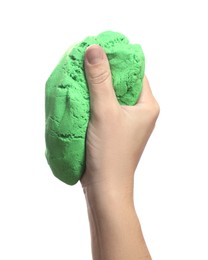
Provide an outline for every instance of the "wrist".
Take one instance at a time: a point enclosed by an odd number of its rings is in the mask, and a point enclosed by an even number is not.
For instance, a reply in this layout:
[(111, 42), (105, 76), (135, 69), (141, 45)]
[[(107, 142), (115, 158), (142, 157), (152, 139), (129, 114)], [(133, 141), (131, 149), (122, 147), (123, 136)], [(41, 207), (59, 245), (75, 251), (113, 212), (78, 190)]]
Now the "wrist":
[(83, 190), (87, 204), (87, 205), (96, 209), (103, 210), (105, 211), (109, 209), (110, 210), (116, 207), (134, 208), (133, 197), (133, 183), (114, 185), (114, 183), (112, 182), (107, 182), (103, 183), (95, 183), (90, 185), (84, 186), (83, 185)]

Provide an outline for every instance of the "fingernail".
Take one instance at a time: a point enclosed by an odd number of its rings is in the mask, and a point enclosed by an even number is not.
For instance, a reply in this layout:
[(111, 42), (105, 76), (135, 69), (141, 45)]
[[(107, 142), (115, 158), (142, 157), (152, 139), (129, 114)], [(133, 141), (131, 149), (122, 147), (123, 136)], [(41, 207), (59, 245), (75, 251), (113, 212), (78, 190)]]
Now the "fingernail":
[(88, 47), (86, 51), (86, 58), (88, 62), (89, 63), (93, 65), (100, 63), (103, 59), (104, 58), (103, 53), (103, 51), (101, 47), (97, 45), (93, 45), (89, 47)]

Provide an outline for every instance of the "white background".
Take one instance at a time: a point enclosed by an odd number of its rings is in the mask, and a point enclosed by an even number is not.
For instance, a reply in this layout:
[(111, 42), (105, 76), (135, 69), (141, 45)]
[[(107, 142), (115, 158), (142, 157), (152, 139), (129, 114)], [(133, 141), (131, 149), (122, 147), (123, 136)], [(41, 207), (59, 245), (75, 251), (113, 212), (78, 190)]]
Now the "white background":
[(161, 107), (161, 113), (155, 130), (147, 146), (136, 173), (135, 184), (135, 203), (149, 249), (154, 260), (208, 260), (208, 212), (207, 208), (208, 190), (208, 136), (208, 78), (208, 14), (207, 1), (169, 1), (165, 0), (139, 1), (82, 1), (8, 1), (0, 2), (0, 115), (0, 159), (0, 259), (5, 260), (19, 259), (24, 260), (69, 260), (91, 259), (89, 228), (85, 201), (80, 184), (71, 187), (61, 182), (53, 176), (45, 160), (44, 125), (44, 85), (49, 75), (67, 48), (72, 44), (81, 40), (87, 35), (95, 35), (106, 30), (118, 31), (126, 35), (132, 43), (141, 43), (146, 56), (146, 73)]

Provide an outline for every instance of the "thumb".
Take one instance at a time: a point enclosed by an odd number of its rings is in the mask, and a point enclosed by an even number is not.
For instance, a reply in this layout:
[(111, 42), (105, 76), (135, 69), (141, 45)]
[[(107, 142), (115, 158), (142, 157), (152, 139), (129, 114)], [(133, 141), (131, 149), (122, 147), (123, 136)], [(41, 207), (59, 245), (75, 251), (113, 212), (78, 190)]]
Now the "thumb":
[(110, 111), (113, 105), (118, 104), (116, 96), (112, 85), (112, 81), (110, 68), (108, 60), (106, 55), (103, 49), (98, 45), (92, 45), (87, 48), (85, 55), (85, 72), (88, 85), (90, 94), (90, 100), (91, 112), (100, 116), (107, 111), (111, 112)]

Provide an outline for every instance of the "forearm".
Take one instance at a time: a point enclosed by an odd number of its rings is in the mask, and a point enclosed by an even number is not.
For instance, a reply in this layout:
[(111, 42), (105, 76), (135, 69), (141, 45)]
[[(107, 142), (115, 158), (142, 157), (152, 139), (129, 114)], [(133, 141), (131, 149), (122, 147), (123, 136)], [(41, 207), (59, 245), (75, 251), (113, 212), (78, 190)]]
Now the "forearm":
[(92, 247), (93, 259), (96, 260), (126, 260), (151, 259), (150, 255), (146, 246), (142, 233), (139, 221), (136, 214), (133, 202), (132, 189), (122, 189), (122, 193), (118, 188), (109, 187), (98, 184), (93, 186), (85, 187), (84, 190), (88, 208), (88, 214), (90, 223)]

